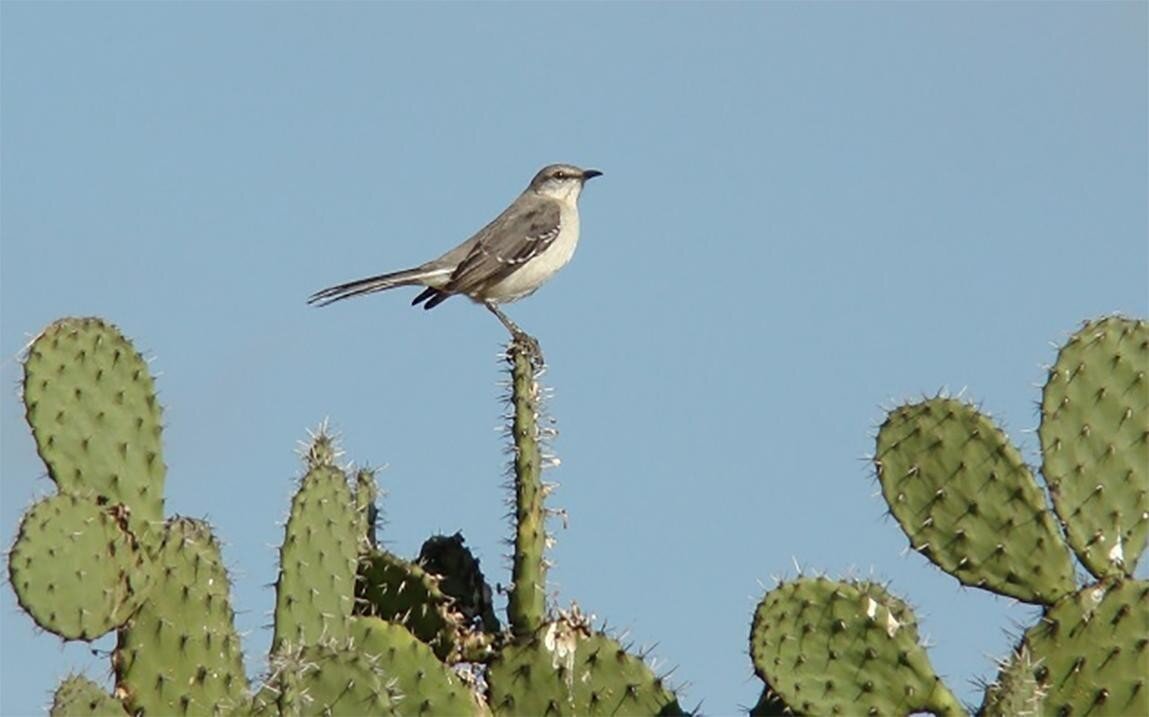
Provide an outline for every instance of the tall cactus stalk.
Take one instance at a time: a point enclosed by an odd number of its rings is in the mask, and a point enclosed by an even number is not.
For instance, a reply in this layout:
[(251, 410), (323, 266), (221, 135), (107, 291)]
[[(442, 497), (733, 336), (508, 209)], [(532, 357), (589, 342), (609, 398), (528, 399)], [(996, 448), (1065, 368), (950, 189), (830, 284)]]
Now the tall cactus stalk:
[(516, 337), (507, 348), (506, 359), (511, 368), (511, 395), (512, 415), (511, 432), (514, 448), (513, 472), (514, 476), (516, 527), (512, 575), (513, 583), (509, 597), (508, 615), (512, 632), (518, 636), (533, 634), (542, 626), (546, 615), (546, 565), (544, 557), (546, 542), (545, 514), (543, 505), (544, 491), (541, 479), (542, 457), (538, 424), (540, 397), (540, 387), (537, 379), (542, 367), (536, 361), (537, 352), (525, 340)]

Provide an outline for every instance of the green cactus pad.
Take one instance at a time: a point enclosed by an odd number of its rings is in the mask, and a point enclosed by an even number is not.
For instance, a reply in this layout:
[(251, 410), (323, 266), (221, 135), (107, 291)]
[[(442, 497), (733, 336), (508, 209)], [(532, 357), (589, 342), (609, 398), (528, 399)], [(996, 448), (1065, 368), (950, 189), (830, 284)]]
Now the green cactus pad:
[(404, 715), (420, 715), (449, 717), (453, 715), (473, 715), (480, 712), (480, 707), (473, 692), (460, 675), (439, 661), (429, 647), (400, 625), (369, 617), (359, 617), (353, 619), (352, 638), (354, 648), (363, 654), (377, 659), (377, 664), (389, 678), (395, 681), (395, 687), (403, 697), (398, 710)]
[(152, 574), (151, 561), (127, 525), (126, 510), (121, 506), (100, 506), (94, 500), (65, 493), (40, 500), (25, 514), (9, 557), (9, 577), (21, 606), (40, 627), (66, 639), (92, 640), (127, 621), (147, 596)]
[(280, 553), (280, 569), (276, 587), (275, 627), (272, 651), (277, 651), (285, 645), (297, 646), (347, 638), (349, 622), (354, 603), (356, 570), (362, 529), (360, 517), (345, 474), (333, 465), (316, 465), (304, 476), (294, 497)]
[(146, 362), (115, 327), (94, 318), (69, 318), (54, 322), (30, 345), (25, 362), (23, 390), (27, 421), (32, 429), (40, 456), (62, 492), (105, 497), (110, 503), (122, 503), (131, 509), (133, 519), (157, 523), (162, 520), (165, 472), (161, 441), (161, 412)]
[(105, 691), (103, 687), (82, 675), (71, 675), (63, 680), (55, 691), (49, 717), (128, 717), (128, 713), (120, 702)]
[(1039, 431), (1043, 454), (1043, 474), (1048, 482), (1055, 509), (1065, 525), (1068, 541), (1090, 572), (1099, 577), (1114, 574), (1132, 575), (1149, 537), (1149, 324), (1115, 316), (1089, 322), (1062, 347), (1043, 390), (1042, 419)]
[(939, 715), (964, 715), (961, 705), (935, 673), (919, 641), (916, 622), (910, 607), (874, 583), (832, 581), (825, 578), (801, 578), (782, 584), (766, 594), (756, 609), (750, 639), (750, 650), (756, 673), (776, 691), (783, 701), (798, 713), (830, 715), (880, 714), (891, 715), (927, 711)]
[(582, 619), (575, 616), (562, 618), (544, 625), (537, 635), (525, 641), (505, 646), (490, 666), (487, 678), (490, 705), (495, 714), (559, 717), (565, 715), (684, 715), (676, 697), (639, 657), (630, 654), (615, 640), (601, 633), (593, 633)]
[(382, 549), (376, 549), (361, 558), (356, 592), (357, 600), (356, 614), (376, 617), (403, 625), (419, 639), (430, 646), (440, 661), (457, 662), (463, 617), (452, 610), (452, 599), (441, 590), (438, 579), (421, 568)]
[(492, 592), (483, 575), (479, 561), (465, 545), (465, 540), (459, 532), (451, 536), (434, 536), (425, 541), (420, 551), (417, 564), (428, 572), (440, 578), (439, 586), (443, 592), (454, 600), (453, 609), (462, 615), (468, 626), (476, 626), (487, 632), (497, 632), (501, 628), (494, 611)]
[(885, 499), (913, 547), (964, 584), (984, 588), (1031, 603), (1049, 603), (1075, 590), (1073, 561), (1043, 495), (1017, 450), (990, 419), (969, 405), (950, 398), (935, 398), (891, 410), (878, 433), (875, 465)]
[(379, 661), (354, 650), (341, 649), (326, 645), (309, 645), (298, 649), (281, 653), (273, 659), (273, 675), (269, 681), (272, 691), (278, 694), (279, 714), (286, 716), (349, 717), (361, 717), (365, 715), (398, 715), (402, 699), (380, 666)]
[(1045, 713), (1044, 707), (1047, 691), (1036, 678), (1034, 671), (1036, 666), (1028, 650), (1023, 648), (1014, 652), (1009, 660), (1002, 664), (1000, 673), (994, 683), (987, 685), (982, 705), (976, 714), (980, 717), (1031, 717)]
[(219, 546), (208, 525), (202, 521), (176, 517), (167, 522), (156, 555), (156, 577), (147, 601), (125, 628), (121, 629), (112, 662), (117, 678), (117, 694), (122, 694), (132, 714), (142, 710), (145, 715), (178, 715), (210, 713), (246, 703), (248, 686), (229, 596), (230, 581), (221, 559)]
[(1024, 634), (1021, 648), (1032, 654), (1034, 675), (1046, 693), (1042, 710), (1043, 714), (1066, 715), (1149, 715), (1149, 581), (1109, 579), (1087, 587), (1055, 604), (1038, 623)]

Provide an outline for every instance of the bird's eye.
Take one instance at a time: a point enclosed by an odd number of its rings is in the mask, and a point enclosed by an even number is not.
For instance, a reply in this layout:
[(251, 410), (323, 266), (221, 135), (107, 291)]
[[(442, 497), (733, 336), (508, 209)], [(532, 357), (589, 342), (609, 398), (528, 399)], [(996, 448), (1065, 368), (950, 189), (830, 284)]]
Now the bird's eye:
[(554, 175), (554, 178), (559, 179), (565, 179), (567, 176), (565, 172), (563, 171), (556, 171)]

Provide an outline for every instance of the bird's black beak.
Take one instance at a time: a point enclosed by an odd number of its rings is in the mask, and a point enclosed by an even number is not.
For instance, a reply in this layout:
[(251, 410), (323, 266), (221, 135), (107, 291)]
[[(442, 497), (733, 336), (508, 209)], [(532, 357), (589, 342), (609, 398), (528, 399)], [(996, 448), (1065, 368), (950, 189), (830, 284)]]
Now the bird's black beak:
[(583, 171), (582, 178), (584, 182), (588, 180), (602, 175), (604, 173), (600, 171), (592, 169), (588, 169)]

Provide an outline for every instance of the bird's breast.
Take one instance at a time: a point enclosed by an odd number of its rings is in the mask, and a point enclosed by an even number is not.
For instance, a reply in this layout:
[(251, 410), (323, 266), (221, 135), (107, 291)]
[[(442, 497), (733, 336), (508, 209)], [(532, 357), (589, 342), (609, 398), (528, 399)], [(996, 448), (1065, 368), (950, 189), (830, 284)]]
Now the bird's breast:
[(553, 242), (540, 254), (524, 264), (517, 270), (487, 291), (487, 297), (499, 302), (509, 302), (531, 294), (569, 262), (573, 256), (579, 237), (579, 219), (577, 208), (564, 208), (560, 215), (560, 232)]

